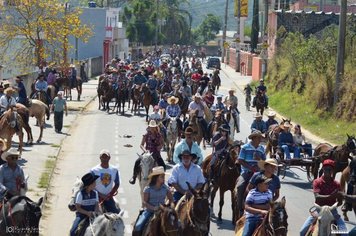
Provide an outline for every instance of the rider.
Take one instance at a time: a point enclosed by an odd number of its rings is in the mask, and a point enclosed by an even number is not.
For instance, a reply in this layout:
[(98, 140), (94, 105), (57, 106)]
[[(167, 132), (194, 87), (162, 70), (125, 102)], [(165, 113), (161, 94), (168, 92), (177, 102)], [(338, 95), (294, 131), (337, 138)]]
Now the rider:
[(71, 228), (70, 232), (70, 236), (76, 236), (78, 227), (80, 223), (83, 219), (95, 217), (95, 216), (99, 210), (99, 200), (98, 193), (95, 189), (96, 185), (96, 180), (100, 177), (91, 173), (86, 173), (81, 179), (83, 183), (83, 187), (81, 191), (79, 191), (76, 197), (75, 203), (76, 209), (76, 217)]
[(250, 83), (249, 83), (245, 86), (244, 90), (244, 94), (245, 92), (246, 96), (250, 96), (251, 98), (252, 90)]
[[(323, 172), (324, 174), (320, 177), (314, 180), (313, 185), (313, 190), (315, 198), (315, 203), (321, 206), (331, 206), (337, 202), (339, 207), (342, 203), (343, 194), (341, 191), (340, 183), (334, 179), (334, 173), (335, 163), (332, 159), (327, 159), (323, 161)], [(309, 216), (303, 225), (300, 231), (300, 235), (305, 236), (309, 228), (315, 220), (315, 216)], [(331, 211), (336, 221), (339, 230), (346, 230), (346, 226), (341, 216), (338, 214), (337, 209)]]
[(192, 91), (190, 86), (188, 85), (187, 84), (186, 80), (184, 80), (182, 86), (182, 88), (181, 89), (183, 98), (187, 98), (190, 103), (192, 100)]
[(187, 195), (188, 197), (191, 195), (187, 184), (188, 181), (193, 189), (197, 190), (201, 188), (205, 182), (204, 176), (200, 167), (192, 162), (193, 157), (189, 150), (184, 150), (178, 157), (180, 162), (173, 167), (172, 173), (168, 181), (169, 185), (173, 186), (175, 190), (173, 197), (175, 204), (181, 199), (183, 195)]
[[(146, 134), (143, 135), (140, 147), (144, 153), (148, 153), (147, 152), (151, 153), (156, 162), (159, 166), (163, 166), (166, 170), (166, 166), (161, 156), (160, 151), (163, 146), (163, 138), (160, 131), (158, 126), (154, 120), (151, 120), (149, 123)], [(136, 178), (140, 171), (140, 167), (141, 159), (139, 156), (135, 162), (134, 168), (133, 171), (133, 175), (131, 179), (129, 181), (130, 184), (135, 184)]]
[(159, 83), (157, 79), (157, 76), (155, 75), (151, 76), (150, 74), (148, 81), (147, 80), (147, 85), (149, 89), (151, 94), (153, 97), (153, 103), (156, 104), (158, 103), (158, 99), (157, 90)]
[(267, 132), (268, 131), (270, 126), (275, 125), (275, 124), (278, 125), (278, 121), (275, 120), (276, 113), (272, 111), (269, 111), (267, 115), (268, 119), (265, 123), (266, 127)]
[[(225, 97), (224, 103), (227, 109), (228, 109), (230, 106), (232, 110), (231, 110), (234, 120), (236, 122), (236, 126), (239, 130), (240, 125), (238, 124), (239, 122), (238, 116), (240, 113), (238, 109), (238, 100), (236, 96), (234, 94), (235, 90), (231, 88), (228, 92), (229, 94), (229, 95)], [(240, 132), (238, 129), (237, 132)]]
[(1, 115), (11, 107), (15, 107), (16, 105), (16, 101), (14, 97), (12, 96), (15, 92), (16, 91), (12, 88), (10, 87), (6, 89), (5, 88), (4, 95), (1, 96), (0, 101), (0, 115)]
[(7, 163), (0, 165), (0, 199), (2, 199), (6, 196), (7, 199), (10, 199), (11, 197), (20, 195), (21, 188), (27, 188), (25, 178), (24, 172), (22, 168), (17, 161), (20, 156), (18, 152), (14, 149), (10, 149), (2, 153), (1, 159)]
[(249, 192), (246, 198), (245, 205), (245, 210), (246, 218), (243, 231), (242, 236), (251, 236), (258, 226), (261, 224), (263, 217), (267, 215), (270, 207), (270, 202), (272, 199), (272, 194), (268, 187), (268, 186), (271, 181), (271, 179), (259, 174), (255, 181), (256, 187)]
[(144, 196), (143, 203), (145, 207), (144, 211), (142, 213), (137, 220), (132, 233), (133, 236), (141, 236), (144, 227), (148, 222), (150, 218), (155, 214), (153, 213), (160, 209), (160, 205), (165, 203), (166, 197), (169, 201), (169, 204), (173, 203), (173, 197), (171, 192), (168, 187), (165, 183), (165, 172), (163, 166), (159, 166), (152, 169), (152, 173), (148, 176), (149, 180), (149, 184), (144, 188), (143, 192)]
[(17, 91), (18, 93), (17, 102), (22, 104), (26, 106), (27, 98), (26, 88), (25, 87), (22, 81), (24, 80), (19, 76), (17, 76), (16, 79), (15, 78), (17, 84), (16, 87), (14, 87)]
[(100, 177), (96, 181), (96, 185), (95, 190), (98, 191), (99, 199), (103, 204), (107, 212), (120, 213), (120, 209), (117, 208), (115, 201), (113, 197), (117, 192), (120, 185), (120, 179), (119, 170), (115, 167), (109, 164), (109, 161), (111, 157), (109, 150), (103, 149), (100, 153), (100, 159), (101, 163), (90, 170), (93, 175), (97, 175)]
[(279, 165), (276, 159), (272, 158), (270, 158), (265, 161), (262, 160), (258, 162), (258, 166), (260, 170), (260, 171), (255, 173), (251, 178), (249, 183), (247, 187), (247, 191), (249, 191), (257, 186), (256, 181), (257, 178), (261, 175), (271, 179), (269, 183), (269, 189), (272, 193), (273, 199), (273, 201), (275, 201), (279, 198), (280, 192), (280, 188), (281, 186), (279, 177), (275, 175), (277, 169)]
[(283, 129), (282, 132), (279, 133), (278, 141), (278, 145), (280, 149), (282, 149), (285, 155), (286, 160), (291, 160), (290, 151), (294, 152), (294, 158), (300, 158), (300, 148), (294, 143), (293, 136), (290, 132), (291, 124), (287, 122), (283, 122), (285, 123), (280, 127)]
[[(262, 133), (257, 130), (253, 130), (251, 134), (247, 137), (252, 140), (248, 143), (243, 145), (240, 152), (239, 156), (236, 162), (241, 165), (241, 173), (237, 181), (236, 186), (238, 196), (237, 199), (238, 203), (237, 205), (242, 207), (243, 199), (244, 201), (245, 191), (247, 186), (253, 174), (258, 171), (258, 166), (257, 164), (259, 160), (265, 160), (265, 152), (264, 147), (260, 144), (263, 137)], [(240, 215), (242, 215), (242, 210), (244, 209), (240, 209)]]
[(159, 109), (163, 110), (167, 110), (166, 109), (168, 106), (169, 105), (167, 101), (169, 94), (170, 93), (165, 93), (162, 98), (159, 102), (158, 104), (159, 108)]
[(298, 124), (296, 124), (294, 128), (293, 140), (295, 144), (299, 147), (310, 157), (312, 157), (312, 144), (308, 143), (306, 143), (306, 140), (304, 135), (301, 130), (301, 126)]
[(37, 94), (38, 92), (43, 93), (46, 97), (47, 105), (51, 104), (51, 100), (48, 94), (47, 93), (48, 84), (47, 83), (44, 79), (44, 74), (40, 74), (37, 79), (37, 80), (35, 84), (35, 92), (32, 97), (34, 99), (38, 99)]
[(214, 103), (214, 100), (215, 98), (213, 94), (213, 90), (211, 89), (209, 89), (204, 96), (203, 101), (204, 99), (204, 101), (208, 107), (210, 109)]
[(176, 119), (179, 131), (180, 130), (182, 130), (182, 121), (180, 120), (181, 110), (179, 104), (178, 106), (179, 98), (175, 97), (176, 96), (172, 96), (167, 99), (168, 104), (169, 104), (166, 109), (166, 117), (164, 121), (162, 123), (167, 127), (170, 117)]
[(228, 132), (229, 134), (230, 128), (225, 124), (224, 124), (219, 127), (219, 131), (215, 134), (214, 135), (212, 139), (212, 148), (213, 146), (212, 158), (210, 162), (210, 176), (209, 178), (212, 183), (214, 183), (215, 174), (214, 172), (215, 164), (216, 160), (222, 156), (224, 151), (226, 151), (227, 148), (231, 142), (229, 139)]
[[(197, 114), (198, 121), (202, 130), (203, 136), (206, 141), (208, 139), (207, 130), (207, 123), (205, 119), (204, 118), (204, 105), (205, 105), (200, 94), (198, 93), (197, 92), (194, 96), (194, 100), (190, 103), (188, 107), (188, 111), (190, 112), (194, 110), (198, 110), (198, 116)], [(188, 127), (188, 125), (189, 121), (187, 120), (186, 122)]]
[(200, 86), (199, 91), (200, 95), (202, 95), (206, 87), (208, 86), (210, 79), (208, 76), (208, 73), (205, 72), (203, 76), (203, 77), (200, 78)]
[(224, 103), (222, 101), (222, 95), (218, 95), (217, 97), (217, 101), (215, 105), (213, 107), (215, 111), (216, 111), (220, 110), (223, 114), (227, 111), (226, 110)]
[[(137, 70), (136, 74), (133, 79), (132, 93), (132, 95), (135, 87), (136, 86), (138, 86), (143, 87), (141, 86), (147, 82), (147, 78), (143, 75), (142, 74), (142, 70)], [(142, 93), (141, 95), (141, 105), (142, 103)]]
[(70, 73), (69, 77), (70, 81), (70, 88), (74, 88), (75, 86), (76, 81), (77, 77), (77, 72), (76, 68), (74, 64), (71, 64), (70, 67)]
[(264, 84), (264, 80), (262, 79), (260, 79), (260, 84), (257, 88), (256, 91), (257, 93), (253, 100), (253, 106), (251, 107), (255, 107), (256, 106), (257, 94), (260, 93), (261, 93), (262, 97), (263, 95), (265, 99), (265, 108), (268, 108), (268, 98), (266, 94), (267, 90), (267, 88)]
[(262, 119), (262, 115), (258, 112), (254, 114), (254, 117), (255, 119), (251, 125), (251, 131), (254, 130), (259, 130), (260, 132), (264, 134), (267, 131), (266, 124)]
[(193, 162), (199, 165), (201, 165), (203, 158), (202, 151), (200, 147), (195, 140), (194, 142), (193, 139), (193, 130), (191, 127), (187, 127), (184, 134), (185, 138), (183, 139), (175, 146), (173, 156), (173, 160), (175, 163), (179, 163), (179, 154), (183, 152), (185, 150), (189, 150), (190, 152), (193, 156)]

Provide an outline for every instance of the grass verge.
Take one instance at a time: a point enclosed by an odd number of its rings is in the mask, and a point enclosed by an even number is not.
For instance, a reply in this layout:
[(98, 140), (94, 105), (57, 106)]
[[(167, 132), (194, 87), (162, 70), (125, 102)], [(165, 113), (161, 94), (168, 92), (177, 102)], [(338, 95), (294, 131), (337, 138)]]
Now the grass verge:
[(41, 188), (47, 188), (50, 182), (50, 177), (56, 162), (56, 160), (55, 158), (51, 158), (47, 160), (46, 159), (45, 165), (45, 169), (41, 174), (38, 184), (38, 187)]
[(308, 101), (305, 96), (298, 95), (285, 91), (277, 91), (273, 93), (273, 95), (269, 96), (269, 103), (271, 107), (272, 107), (282, 115), (287, 118), (291, 118), (293, 123), (299, 123), (303, 127), (310, 131), (316, 135), (321, 137), (324, 139), (336, 144), (344, 144), (347, 138), (345, 134), (353, 135), (356, 129), (356, 123), (352, 123), (339, 120), (334, 118), (330, 116), (322, 116), (312, 107), (314, 103), (312, 101)]

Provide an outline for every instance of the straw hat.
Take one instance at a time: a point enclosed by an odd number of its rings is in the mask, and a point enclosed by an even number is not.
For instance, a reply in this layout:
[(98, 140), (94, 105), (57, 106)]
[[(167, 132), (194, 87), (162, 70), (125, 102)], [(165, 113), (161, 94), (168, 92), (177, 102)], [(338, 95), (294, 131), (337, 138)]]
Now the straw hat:
[(156, 166), (158, 167), (153, 167), (152, 170), (151, 175), (150, 173), (148, 177), (149, 179), (156, 175), (160, 175), (165, 174), (165, 172), (163, 166)]
[(12, 88), (10, 87), (4, 90), (4, 94), (8, 94), (11, 95), (15, 93), (15, 90)]
[(282, 126), (281, 124), (281, 128), (290, 128), (293, 126), (288, 122), (284, 122)]
[(197, 98), (201, 99), (203, 97), (198, 93), (197, 92), (194, 96), (194, 99)]
[(247, 137), (250, 139), (254, 138), (255, 137), (259, 137), (263, 138), (263, 136), (261, 132), (262, 131), (257, 130), (253, 130), (252, 133)]
[(235, 92), (235, 89), (231, 88), (227, 91), (230, 92)]
[(12, 148), (2, 154), (1, 157), (1, 158), (3, 161), (7, 161), (7, 157), (12, 156), (18, 156), (20, 155), (18, 151), (15, 149)]
[(277, 160), (273, 158), (270, 158), (264, 161), (265, 160), (262, 160), (258, 161), (258, 166), (260, 170), (264, 170), (265, 165), (267, 164), (272, 165), (278, 167), (279, 167), (283, 165), (278, 164)]
[(175, 97), (176, 96), (172, 96), (167, 99), (168, 104), (172, 104), (172, 100), (174, 100), (176, 105), (179, 101), (179, 98)]
[(272, 117), (276, 116), (276, 113), (273, 111), (269, 111), (267, 115), (268, 117)]
[(255, 113), (253, 117), (256, 118), (262, 118), (262, 116), (260, 112), (256, 112), (258, 113)]
[(148, 127), (150, 127), (154, 128), (158, 126), (155, 120), (151, 120), (149, 123)]
[(1, 151), (5, 151), (7, 148), (7, 140), (5, 139), (0, 138), (0, 143), (4, 144), (3, 145), (2, 149), (1, 150)]
[(69, 68), (70, 67), (71, 68), (75, 68), (75, 65), (74, 64), (70, 64)]

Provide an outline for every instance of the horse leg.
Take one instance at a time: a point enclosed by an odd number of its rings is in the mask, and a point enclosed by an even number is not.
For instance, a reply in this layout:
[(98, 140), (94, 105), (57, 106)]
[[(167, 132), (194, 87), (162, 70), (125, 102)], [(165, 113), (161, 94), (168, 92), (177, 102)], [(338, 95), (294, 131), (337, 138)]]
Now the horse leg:
[(221, 187), (219, 192), (220, 194), (219, 208), (220, 207), (219, 209), (218, 218), (219, 221), (222, 221), (222, 216), (221, 218), (222, 214), (222, 208), (224, 204), (224, 191), (222, 191)]
[(21, 128), (19, 132), (18, 131), (19, 140), (19, 144), (18, 149), (20, 157), (22, 155), (23, 145), (23, 133)]
[(149, 109), (149, 105), (147, 106), (145, 106), (146, 114), (146, 122), (148, 122), (148, 115)]
[[(210, 204), (211, 214), (215, 214), (212, 212), (214, 211), (213, 204), (214, 206), (214, 201), (216, 194), (216, 193), (218, 189), (218, 188), (217, 186), (213, 186), (213, 189), (211, 193)], [(210, 169), (210, 166), (209, 167)]]
[(236, 214), (236, 202), (234, 197), (234, 193), (233, 189), (230, 190), (231, 196), (231, 200), (232, 216), (232, 223), (234, 226), (236, 222), (235, 218)]

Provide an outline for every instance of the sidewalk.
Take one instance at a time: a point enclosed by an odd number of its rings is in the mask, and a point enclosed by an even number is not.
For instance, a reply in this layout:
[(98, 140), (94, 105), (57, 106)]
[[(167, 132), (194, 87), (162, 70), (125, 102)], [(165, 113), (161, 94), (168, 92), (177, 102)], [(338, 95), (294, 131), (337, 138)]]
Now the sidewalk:
[[(31, 146), (24, 146), (22, 157), (19, 161), (19, 165), (21, 165), (24, 170), (25, 175), (29, 175), (28, 184), (28, 191), (26, 195), (35, 201), (40, 197), (47, 195), (47, 188), (39, 187), (40, 182), (44, 183), (49, 182), (53, 171), (56, 171), (55, 165), (57, 157), (61, 150), (61, 145), (64, 139), (68, 136), (70, 136), (71, 129), (77, 117), (88, 105), (96, 96), (97, 80), (93, 79), (88, 81), (90, 82), (83, 83), (83, 90), (80, 102), (76, 100), (77, 96), (76, 90), (72, 90), (73, 101), (67, 100), (68, 112), (68, 116), (64, 116), (64, 122), (62, 132), (61, 134), (56, 133), (54, 129), (54, 117), (52, 112), (50, 119), (46, 123), (43, 133), (42, 143), (37, 144), (36, 141), (39, 135), (39, 127), (34, 125), (36, 122), (34, 118), (30, 118), (30, 125), (32, 129), (34, 140), (34, 144)], [(17, 143), (18, 137), (14, 136), (13, 140)], [(27, 141), (27, 136), (24, 134), (24, 141)], [(47, 176), (43, 175), (44, 172), (48, 172)]]
[[(252, 81), (252, 76), (243, 76), (238, 72), (236, 72), (233, 68), (226, 64), (222, 63), (221, 67), (221, 71), (233, 82), (238, 90), (242, 93), (243, 93), (244, 87), (249, 83)], [(314, 148), (315, 147), (320, 143), (329, 143), (334, 146), (336, 146), (336, 144), (331, 143), (313, 134), (309, 131), (302, 127), (302, 131), (306, 138), (308, 142), (312, 144)], [(289, 117), (288, 116), (284, 116), (273, 109), (273, 108), (269, 107), (264, 113), (264, 120), (267, 120), (268, 117), (265, 115), (270, 111), (275, 111), (276, 113), (276, 118), (279, 122), (280, 121), (285, 117)], [(294, 125), (297, 124), (294, 122), (290, 122)]]

